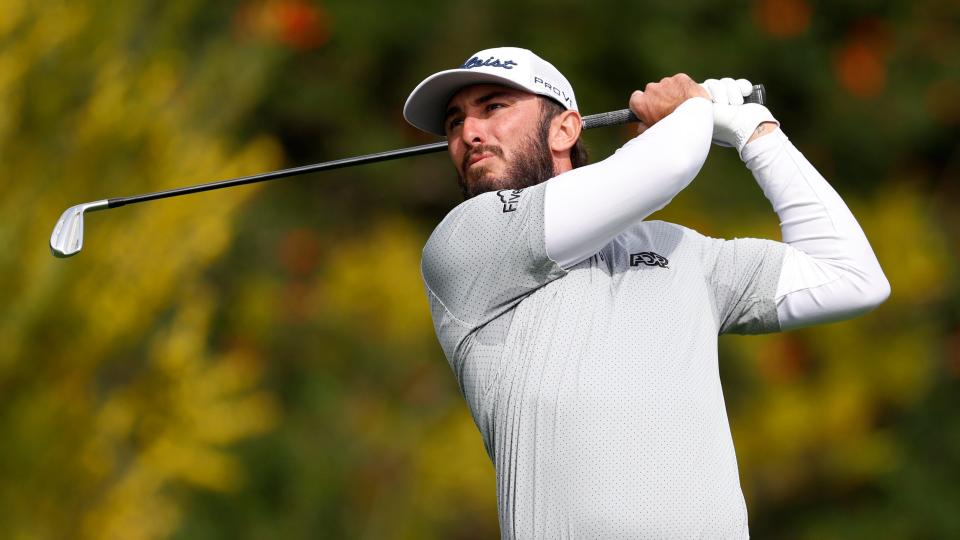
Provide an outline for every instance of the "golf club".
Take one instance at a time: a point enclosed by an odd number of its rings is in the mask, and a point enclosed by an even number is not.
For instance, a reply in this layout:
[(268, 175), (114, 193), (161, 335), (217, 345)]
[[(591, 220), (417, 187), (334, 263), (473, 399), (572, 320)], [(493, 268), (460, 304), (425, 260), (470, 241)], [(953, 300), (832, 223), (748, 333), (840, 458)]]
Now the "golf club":
[[(83, 243), (84, 213), (91, 212), (147, 201), (266, 181), (309, 173), (445, 151), (448, 145), (447, 140), (434, 143), (347, 158), (231, 179), (139, 195), (107, 199), (75, 205), (63, 212), (53, 230), (50, 240), (50, 250), (55, 257), (66, 258), (78, 253), (82, 248)], [(620, 125), (639, 121), (629, 108), (582, 117), (583, 129)], [(745, 102), (766, 104), (766, 92), (763, 85), (755, 85), (750, 95), (744, 98)]]

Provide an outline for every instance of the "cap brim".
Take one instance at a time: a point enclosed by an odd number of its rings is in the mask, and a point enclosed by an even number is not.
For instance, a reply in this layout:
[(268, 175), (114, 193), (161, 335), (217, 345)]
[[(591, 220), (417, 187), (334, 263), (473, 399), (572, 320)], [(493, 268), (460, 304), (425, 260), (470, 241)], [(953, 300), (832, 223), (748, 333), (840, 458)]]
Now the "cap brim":
[(434, 74), (423, 81), (415, 88), (406, 101), (403, 111), (404, 118), (412, 125), (427, 132), (442, 136), (446, 135), (443, 123), (448, 102), (461, 88), (476, 84), (498, 84), (515, 88), (529, 92), (528, 89), (507, 78), (493, 74), (473, 70), (461, 69), (453, 69)]

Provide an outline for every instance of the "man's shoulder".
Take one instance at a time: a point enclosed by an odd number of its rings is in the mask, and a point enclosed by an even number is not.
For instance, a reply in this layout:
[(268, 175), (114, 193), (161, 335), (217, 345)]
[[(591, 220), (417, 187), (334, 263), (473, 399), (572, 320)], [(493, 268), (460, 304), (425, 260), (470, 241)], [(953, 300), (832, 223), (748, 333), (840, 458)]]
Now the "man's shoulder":
[(644, 220), (636, 223), (624, 230), (617, 238), (630, 239), (641, 239), (647, 241), (697, 241), (709, 238), (696, 230), (679, 224), (658, 220)]
[(470, 211), (471, 207), (478, 204), (478, 199), (484, 195), (481, 195), (462, 202), (448, 212), (440, 222), (436, 225), (428, 238), (423, 250), (423, 256), (426, 257), (431, 251), (435, 250), (441, 245), (447, 243), (449, 238), (456, 228), (456, 224), (463, 218), (464, 214)]
[(450, 211), (433, 230), (424, 249), (425, 251), (440, 244), (445, 244), (453, 237), (463, 237), (459, 239), (469, 241), (484, 233), (488, 227), (493, 227), (498, 223), (507, 223), (513, 218), (526, 214), (527, 207), (531, 205), (542, 205), (543, 190), (544, 184), (520, 189), (507, 189), (483, 193), (462, 202)]

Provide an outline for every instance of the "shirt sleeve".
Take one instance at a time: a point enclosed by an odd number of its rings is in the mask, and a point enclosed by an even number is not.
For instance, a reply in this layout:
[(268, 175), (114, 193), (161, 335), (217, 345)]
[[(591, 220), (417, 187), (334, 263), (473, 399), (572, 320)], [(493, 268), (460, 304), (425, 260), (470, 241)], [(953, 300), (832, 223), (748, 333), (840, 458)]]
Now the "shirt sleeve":
[(526, 296), (547, 283), (565, 274), (564, 270), (547, 256), (544, 239), (543, 224), (544, 183), (521, 190), (505, 190), (482, 194), (463, 203), (449, 213), (432, 234), (424, 249), (421, 268), (424, 281), (434, 309), (435, 323), (440, 331), (444, 325), (454, 325), (465, 330), (483, 325), (512, 308)]
[(785, 247), (782, 243), (770, 240), (749, 238), (726, 240), (704, 237), (702, 255), (705, 275), (718, 323), (719, 333), (752, 334), (775, 332), (780, 330), (775, 298)]

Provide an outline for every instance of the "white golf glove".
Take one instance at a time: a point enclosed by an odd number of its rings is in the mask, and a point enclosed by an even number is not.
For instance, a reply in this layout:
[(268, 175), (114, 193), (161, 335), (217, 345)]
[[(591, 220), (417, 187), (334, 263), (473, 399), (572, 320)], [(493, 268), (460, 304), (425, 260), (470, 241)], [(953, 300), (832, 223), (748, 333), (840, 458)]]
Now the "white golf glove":
[(712, 97), (714, 116), (713, 142), (721, 146), (735, 147), (739, 154), (760, 123), (769, 122), (778, 123), (767, 108), (762, 105), (751, 103), (744, 103), (744, 97), (750, 95), (752, 88), (751, 82), (744, 79), (723, 78), (719, 80), (715, 79), (708, 79), (702, 85)]

